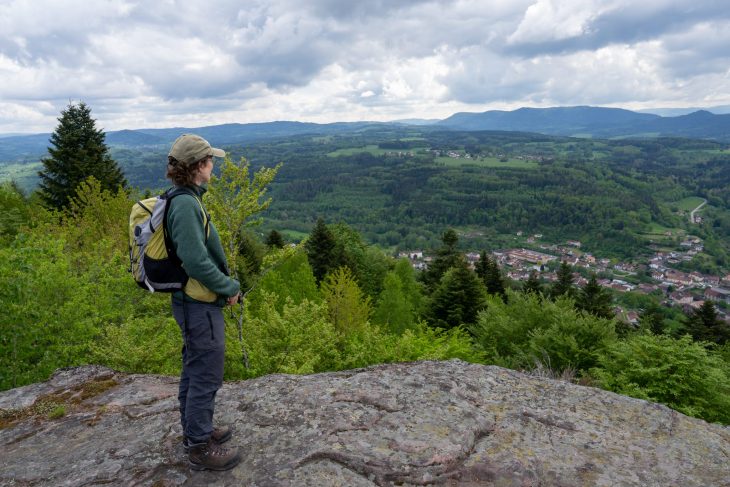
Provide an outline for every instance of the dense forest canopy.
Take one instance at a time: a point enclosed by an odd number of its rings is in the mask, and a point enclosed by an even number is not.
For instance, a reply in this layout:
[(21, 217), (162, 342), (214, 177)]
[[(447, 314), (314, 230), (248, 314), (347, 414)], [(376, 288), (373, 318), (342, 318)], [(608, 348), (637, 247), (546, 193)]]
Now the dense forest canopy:
[[(225, 147), (234, 159), (245, 155), (254, 167), (284, 163), (270, 191), (274, 201), (265, 215), (264, 233), (274, 228), (297, 240), (312, 229), (317, 217), (346, 222), (362, 233), (368, 241), (390, 249), (434, 248), (447, 226), (460, 230), (463, 248), (500, 247), (506, 243), (504, 236), (519, 232), (543, 234), (549, 241), (580, 240), (588, 250), (602, 256), (630, 259), (648, 255), (654, 246), (673, 246), (678, 242), (666, 237), (667, 232), (697, 235), (706, 240), (706, 254), (697, 264), (704, 272), (728, 272), (730, 237), (730, 192), (730, 149), (718, 142), (676, 138), (599, 140), (492, 131), (474, 132), (445, 131), (426, 127), (371, 126), (350, 134), (304, 135)], [(112, 152), (124, 169), (131, 184), (140, 188), (161, 188), (163, 151), (117, 148)], [(689, 224), (689, 210), (681, 202), (690, 197), (707, 199), (701, 224)]]
[[(444, 130), (438, 127), (361, 124), (345, 130), (328, 128), (328, 133), (316, 133), (317, 125), (305, 127), (316, 132), (277, 138), (275, 131), (265, 139), (223, 145), (235, 160), (245, 155), (254, 168), (284, 163), (270, 189), (274, 201), (265, 216), (262, 232), (277, 229), (296, 242), (311, 230), (317, 218), (346, 222), (362, 234), (367, 241), (388, 249), (427, 249), (437, 247), (440, 235), (448, 226), (458, 229), (463, 249), (500, 248), (513, 244), (510, 236), (518, 232), (544, 235), (546, 241), (578, 240), (595, 255), (626, 260), (644, 259), (657, 249), (675, 249), (684, 234), (702, 237), (706, 251), (683, 268), (717, 274), (730, 272), (728, 255), (730, 251), (730, 151), (727, 144), (707, 140), (671, 138), (600, 140), (513, 132)], [(131, 185), (144, 191), (165, 188), (163, 165), (168, 147), (162, 144), (140, 146), (138, 139), (116, 135), (110, 150)], [(32, 164), (0, 165), (0, 169), (27, 191), (34, 188)], [(706, 200), (699, 223), (690, 223), (690, 202)]]

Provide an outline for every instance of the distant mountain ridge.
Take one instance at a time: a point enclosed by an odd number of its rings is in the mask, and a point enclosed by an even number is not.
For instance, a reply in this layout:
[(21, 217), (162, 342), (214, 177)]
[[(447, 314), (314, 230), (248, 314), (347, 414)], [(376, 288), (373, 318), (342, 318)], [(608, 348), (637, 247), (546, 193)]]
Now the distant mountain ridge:
[[(206, 138), (212, 145), (233, 145), (273, 138), (286, 137), (305, 134), (331, 134), (351, 132), (382, 122), (339, 122), (327, 124), (321, 124), (291, 121), (276, 121), (272, 122), (246, 124), (234, 123), (193, 128), (181, 127), (154, 129), (128, 129), (106, 132), (106, 141), (109, 146), (123, 148), (161, 147), (170, 146), (177, 137), (185, 133), (194, 133)], [(37, 134), (7, 136), (0, 138), (0, 162), (46, 157), (51, 133)]]
[(455, 114), (441, 121), (437, 125), (446, 128), (457, 130), (504, 130), (534, 132), (552, 135), (575, 136), (590, 136), (603, 138), (620, 137), (641, 137), (676, 136), (730, 141), (730, 114), (717, 115), (705, 110), (700, 110), (689, 114), (673, 117), (663, 117), (658, 115), (613, 108), (578, 106), (576, 107), (534, 108), (522, 108), (512, 111), (488, 111), (481, 113), (464, 112)]
[(637, 123), (647, 123), (661, 117), (650, 114), (644, 114), (622, 109), (580, 106), (576, 107), (532, 108), (522, 108), (512, 111), (504, 111), (496, 110), (479, 113), (464, 112), (455, 114), (439, 122), (439, 126), (463, 130), (502, 130), (547, 133), (553, 135), (573, 135), (567, 132), (579, 132), (599, 128), (603, 129)]
[[(113, 147), (152, 147), (169, 146), (180, 134), (194, 132), (208, 139), (212, 144), (225, 145), (241, 144), (266, 139), (308, 134), (334, 134), (351, 132), (374, 126), (391, 125), (414, 125), (424, 130), (495, 131), (513, 131), (537, 133), (551, 135), (605, 138), (618, 137), (646, 137), (673, 136), (708, 139), (730, 143), (730, 114), (714, 114), (705, 110), (699, 110), (685, 115), (670, 117), (615, 108), (583, 106), (569, 107), (535, 108), (524, 107), (513, 111), (492, 110), (480, 113), (460, 112), (442, 120), (407, 119), (390, 122), (340, 122), (325, 124), (291, 121), (282, 121), (243, 124), (235, 123), (192, 128), (178, 127), (172, 128), (107, 131), (107, 143)], [(0, 137), (0, 162), (36, 159), (45, 156), (50, 134), (33, 134), (29, 135), (9, 135)]]

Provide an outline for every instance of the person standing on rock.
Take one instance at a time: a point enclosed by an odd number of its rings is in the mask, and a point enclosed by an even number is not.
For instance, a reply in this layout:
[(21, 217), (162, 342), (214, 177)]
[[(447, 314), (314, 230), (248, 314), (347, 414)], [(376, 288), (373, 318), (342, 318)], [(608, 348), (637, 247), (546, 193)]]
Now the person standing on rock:
[(241, 285), (229, 275), (226, 258), (217, 231), (203, 205), (202, 198), (210, 179), (215, 157), (225, 157), (224, 150), (213, 148), (204, 138), (186, 133), (175, 141), (168, 155), (167, 176), (177, 188), (183, 188), (187, 193), (178, 195), (170, 200), (166, 218), (168, 237), (189, 278), (183, 290), (172, 294), (172, 313), (181, 330), (183, 339), (182, 366), (178, 397), (183, 431), (183, 445), (191, 467), (196, 470), (228, 470), (240, 462), (238, 448), (226, 448), (220, 445), (232, 437), (231, 427), (213, 427), (213, 419), (216, 394), (223, 382), (225, 342), (223, 306), (237, 304)]

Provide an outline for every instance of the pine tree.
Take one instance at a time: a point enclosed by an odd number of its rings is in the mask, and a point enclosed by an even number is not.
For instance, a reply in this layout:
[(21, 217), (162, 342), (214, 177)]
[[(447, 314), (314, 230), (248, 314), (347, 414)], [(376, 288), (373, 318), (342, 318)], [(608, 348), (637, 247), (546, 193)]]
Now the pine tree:
[(109, 150), (105, 143), (105, 135), (102, 129), (96, 130), (95, 121), (91, 116), (91, 110), (83, 101), (77, 105), (69, 104), (58, 119), (59, 123), (50, 139), (52, 146), (48, 148), (49, 157), (42, 160), (44, 168), (38, 173), (41, 179), (40, 187), (43, 200), (48, 207), (59, 209), (66, 207), (81, 182), (92, 176), (100, 182), (102, 189), (115, 192), (121, 187), (126, 187), (126, 181), (119, 167), (109, 154)]
[(266, 245), (270, 247), (283, 248), (285, 244), (283, 237), (278, 231), (272, 229), (267, 236), (265, 241)]
[(645, 310), (640, 314), (639, 321), (642, 328), (650, 330), (655, 335), (660, 335), (664, 333), (664, 315), (658, 305), (654, 303), (649, 304)]
[(504, 301), (506, 298), (506, 293), (504, 284), (504, 280), (496, 260), (490, 258), (485, 250), (483, 250), (480, 255), (480, 259), (475, 266), (475, 273), (482, 281), (486, 287), (488, 293), (494, 295), (499, 295)]
[(358, 285), (371, 299), (377, 298), (382, 289), (383, 280), (386, 274), (390, 269), (392, 263), (383, 252), (367, 245), (363, 240), (361, 234), (346, 224), (341, 222), (328, 226), (335, 240), (336, 245), (330, 268), (347, 267), (351, 270)]
[(507, 300), (503, 276), (496, 260), (490, 260), (487, 272), (485, 283), (488, 294), (501, 296), (502, 300)]
[(336, 242), (334, 235), (327, 227), (322, 218), (318, 218), (317, 222), (311, 232), (305, 245), (305, 250), (317, 283), (321, 282), (329, 271), (337, 267), (332, 264), (335, 264)]
[(582, 288), (578, 294), (576, 302), (576, 307), (581, 310), (585, 311), (598, 317), (607, 318), (611, 319), (614, 315), (611, 308), (612, 301), (612, 297), (608, 291), (598, 284), (596, 274), (592, 273), (588, 283)]
[(526, 294), (532, 293), (540, 297), (543, 293), (543, 286), (541, 280), (538, 276), (538, 273), (534, 268), (530, 273), (528, 278), (523, 285), (522, 292)]
[(447, 271), (432, 296), (428, 313), (429, 320), (434, 326), (450, 328), (463, 324), (470, 325), (475, 323), (479, 312), (486, 307), (486, 290), (482, 282), (474, 272), (467, 267), (466, 263), (462, 263)]
[(422, 276), (425, 284), (431, 290), (435, 289), (438, 285), (443, 275), (450, 269), (464, 263), (464, 258), (461, 252), (457, 250), (458, 241), (458, 237), (456, 233), (453, 229), (449, 229), (442, 235), (442, 245), (436, 252), (436, 256)]
[(709, 300), (705, 300), (701, 307), (693, 311), (687, 318), (685, 323), (690, 333), (695, 340), (703, 340), (717, 343), (721, 345), (730, 340), (730, 325), (718, 318), (717, 312), (714, 303)]
[(552, 298), (554, 299), (564, 295), (571, 297), (575, 297), (575, 289), (573, 283), (572, 267), (565, 261), (563, 261), (560, 266), (557, 272), (557, 280), (553, 285), (550, 293)]
[(478, 260), (474, 267), (474, 270), (478, 277), (484, 282), (486, 282), (487, 276), (491, 262), (486, 250), (481, 251), (479, 261)]

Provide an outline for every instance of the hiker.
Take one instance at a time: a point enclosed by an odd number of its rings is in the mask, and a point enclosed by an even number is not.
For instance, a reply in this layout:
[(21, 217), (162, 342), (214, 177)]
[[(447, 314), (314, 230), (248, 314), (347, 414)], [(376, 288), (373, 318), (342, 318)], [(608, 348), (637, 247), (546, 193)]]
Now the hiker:
[(182, 332), (182, 369), (178, 395), (183, 433), (183, 443), (191, 468), (198, 470), (228, 470), (240, 462), (239, 449), (220, 446), (232, 437), (230, 426), (213, 427), (215, 396), (223, 381), (225, 341), (223, 306), (237, 304), (241, 285), (229, 275), (226, 258), (218, 234), (203, 205), (202, 198), (210, 179), (215, 157), (225, 157), (224, 150), (213, 148), (204, 138), (186, 133), (175, 141), (169, 153), (166, 176), (176, 187), (185, 189), (190, 194), (181, 194), (170, 201), (167, 216), (167, 233), (189, 279), (183, 290), (172, 293), (172, 313)]

